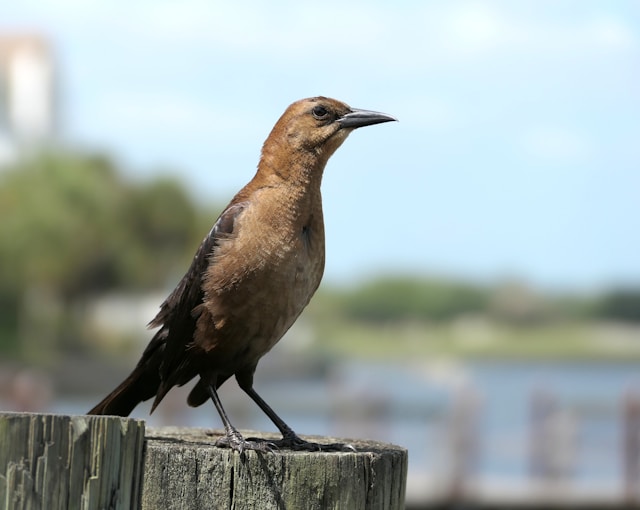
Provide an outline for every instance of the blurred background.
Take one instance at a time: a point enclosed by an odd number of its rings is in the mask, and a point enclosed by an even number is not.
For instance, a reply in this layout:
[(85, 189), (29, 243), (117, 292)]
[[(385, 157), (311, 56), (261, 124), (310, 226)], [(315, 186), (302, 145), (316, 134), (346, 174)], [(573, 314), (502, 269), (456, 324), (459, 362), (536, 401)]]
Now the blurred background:
[[(187, 268), (194, 251), (224, 205), (254, 173), (262, 141), (288, 104), (302, 97), (324, 95), (397, 116), (401, 122), (354, 133), (328, 164), (323, 185), (327, 239), (327, 264), (324, 284), (301, 319), (258, 367), (255, 387), (299, 433), (378, 439), (406, 446), (410, 454), (408, 508), (447, 507), (462, 501), (495, 508), (567, 503), (580, 507), (625, 506), (640, 494), (640, 5), (636, 1), (520, 1), (280, 2), (23, 0), (0, 5), (0, 410), (83, 414), (130, 371), (152, 334), (144, 328)], [(134, 412), (149, 423), (220, 428), (213, 406), (187, 409), (184, 388), (173, 390), (151, 418), (145, 405)], [(221, 395), (237, 427), (272, 431), (265, 416), (230, 381)]]

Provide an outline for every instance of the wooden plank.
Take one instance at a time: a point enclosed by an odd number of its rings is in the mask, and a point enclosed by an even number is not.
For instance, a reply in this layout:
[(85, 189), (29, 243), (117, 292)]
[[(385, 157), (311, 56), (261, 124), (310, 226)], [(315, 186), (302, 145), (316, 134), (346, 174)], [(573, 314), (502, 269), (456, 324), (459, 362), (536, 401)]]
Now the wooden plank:
[[(214, 447), (217, 436), (208, 435), (203, 429), (167, 428), (147, 430), (144, 481), (141, 502), (142, 510), (156, 510), (161, 507), (182, 510), (232, 508), (236, 510), (303, 509), (307, 510), (334, 509), (400, 510), (404, 508), (404, 498), (407, 473), (407, 451), (400, 447), (372, 441), (348, 440), (359, 451), (334, 453), (277, 451), (273, 453), (245, 452), (244, 457), (230, 450)], [(318, 442), (345, 442), (331, 438), (305, 437)], [(252, 432), (243, 432), (254, 437), (278, 438), (276, 436)]]
[(22, 413), (0, 413), (0, 509), (66, 510), (74, 507), (82, 510), (105, 509), (137, 509), (140, 489), (145, 427), (143, 421), (109, 416), (74, 416)]

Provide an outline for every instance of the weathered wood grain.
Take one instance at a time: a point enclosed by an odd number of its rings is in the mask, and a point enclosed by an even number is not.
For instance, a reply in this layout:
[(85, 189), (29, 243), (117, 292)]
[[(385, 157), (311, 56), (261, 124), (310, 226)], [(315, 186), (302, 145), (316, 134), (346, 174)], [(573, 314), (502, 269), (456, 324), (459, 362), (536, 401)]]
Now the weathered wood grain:
[(0, 507), (9, 510), (127, 509), (138, 508), (142, 472), (145, 423), (139, 420), (104, 416), (74, 416), (22, 413), (0, 413)]
[[(407, 451), (399, 447), (371, 441), (348, 441), (359, 451), (334, 453), (278, 451), (270, 453), (247, 452), (243, 455), (214, 446), (217, 436), (200, 429), (161, 428), (149, 430), (145, 437), (144, 421), (107, 416), (72, 416), (18, 413), (0, 413), (0, 509), (11, 510), (125, 509), (164, 510), (228, 509), (241, 510), (296, 509), (398, 510), (403, 508), (407, 469)], [(335, 442), (335, 439), (310, 437), (317, 442)], [(252, 432), (248, 434), (270, 438), (276, 437)]]
[[(404, 498), (407, 470), (407, 451), (396, 446), (370, 441), (348, 441), (359, 451), (334, 453), (278, 451), (273, 453), (246, 452), (243, 457), (234, 452), (213, 446), (218, 436), (210, 436), (202, 429), (164, 428), (147, 430), (144, 479), (141, 502), (142, 510), (155, 510), (162, 508), (180, 510), (213, 509), (256, 510), (280, 509), (295, 510), (337, 509), (352, 510), (398, 510), (404, 508)], [(321, 442), (336, 442), (335, 438), (306, 438)], [(253, 432), (245, 433), (253, 436), (278, 438)]]

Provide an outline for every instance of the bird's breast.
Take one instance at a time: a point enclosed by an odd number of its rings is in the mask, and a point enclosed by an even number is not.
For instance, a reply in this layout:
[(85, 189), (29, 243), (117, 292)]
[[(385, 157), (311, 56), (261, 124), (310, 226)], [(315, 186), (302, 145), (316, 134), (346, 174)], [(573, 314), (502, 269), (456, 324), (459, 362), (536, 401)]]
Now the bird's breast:
[(296, 320), (319, 286), (323, 274), (325, 258), (324, 231), (321, 206), (302, 211), (286, 209), (254, 211), (249, 206), (239, 219), (237, 233), (228, 239), (223, 239), (217, 247), (204, 284), (206, 314), (211, 322), (208, 338), (199, 339), (211, 350), (242, 351), (244, 359), (258, 359), (278, 341)]

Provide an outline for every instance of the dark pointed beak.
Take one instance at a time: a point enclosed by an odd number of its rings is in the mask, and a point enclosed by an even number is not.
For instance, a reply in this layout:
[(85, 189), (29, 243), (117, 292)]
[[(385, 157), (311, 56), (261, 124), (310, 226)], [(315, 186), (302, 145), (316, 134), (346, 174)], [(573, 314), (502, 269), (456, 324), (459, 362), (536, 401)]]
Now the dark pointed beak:
[(350, 112), (337, 119), (342, 128), (357, 128), (392, 121), (397, 121), (397, 119), (384, 113), (353, 108)]

